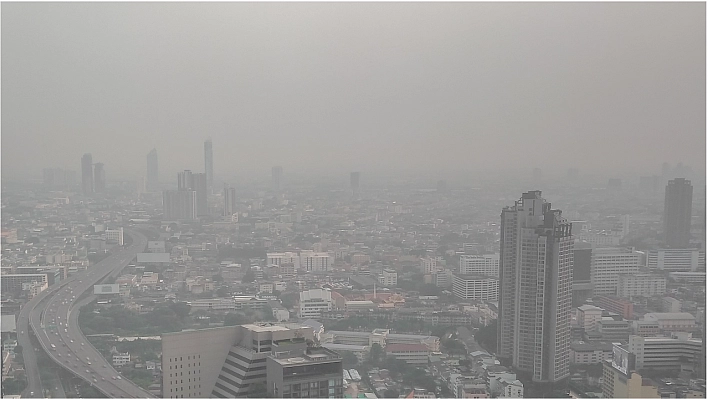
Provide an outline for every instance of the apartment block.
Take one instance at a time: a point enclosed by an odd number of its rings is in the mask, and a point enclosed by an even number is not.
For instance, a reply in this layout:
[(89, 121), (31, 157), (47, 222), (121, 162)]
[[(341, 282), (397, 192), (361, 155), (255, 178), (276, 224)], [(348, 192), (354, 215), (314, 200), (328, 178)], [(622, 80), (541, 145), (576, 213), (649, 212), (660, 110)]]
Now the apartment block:
[(498, 300), (499, 290), (499, 280), (495, 277), (480, 275), (471, 275), (455, 274), (453, 277), (453, 292), (456, 297), (463, 299), (468, 299), (482, 301), (494, 301)]
[(274, 354), (266, 359), (267, 378), (266, 383), (268, 397), (275, 398), (343, 398), (343, 377), (342, 358), (337, 353), (322, 347), (307, 347), (305, 343), (281, 343), (278, 348), (274, 348)]
[(628, 274), (620, 275), (618, 279), (617, 290), (617, 296), (627, 298), (638, 296), (648, 297), (665, 294), (666, 290), (666, 278), (663, 276), (655, 274), (643, 273), (638, 274)]
[(628, 348), (631, 353), (635, 355), (637, 369), (679, 370), (694, 366), (706, 359), (701, 359), (702, 343), (701, 339), (692, 338), (691, 333), (675, 333), (670, 337), (650, 337), (630, 336)]
[(266, 361), (268, 357), (287, 346), (314, 340), (313, 331), (310, 327), (294, 324), (278, 324), (262, 323), (162, 334), (163, 398), (202, 397), (244, 397), (267, 382)]
[(706, 267), (705, 255), (705, 251), (701, 251), (697, 249), (657, 249), (647, 252), (646, 265), (649, 269), (671, 272), (688, 272), (705, 271)]
[(300, 292), (300, 294), (298, 317), (301, 319), (320, 319), (322, 312), (331, 311), (333, 306), (331, 291), (323, 289), (315, 289), (311, 290)]
[(620, 275), (629, 274), (637, 274), (639, 270), (641, 257), (642, 253), (631, 248), (597, 248), (592, 250), (591, 271), (591, 279), (593, 286), (593, 295), (617, 295), (617, 287)]
[(598, 306), (608, 311), (616, 313), (620, 315), (626, 319), (633, 319), (633, 303), (625, 299), (621, 298), (613, 297), (603, 296), (601, 297), (594, 298), (593, 303)]
[(460, 263), (459, 274), (471, 274), (498, 277), (499, 273), (499, 254), (492, 254), (488, 255), (483, 255), (479, 256), (473, 255), (460, 255)]

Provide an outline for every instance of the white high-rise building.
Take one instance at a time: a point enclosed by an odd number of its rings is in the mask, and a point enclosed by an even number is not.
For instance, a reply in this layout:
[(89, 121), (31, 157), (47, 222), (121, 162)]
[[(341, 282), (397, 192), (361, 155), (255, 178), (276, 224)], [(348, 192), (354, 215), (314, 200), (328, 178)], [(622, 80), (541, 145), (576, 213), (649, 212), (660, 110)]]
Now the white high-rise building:
[(618, 282), (617, 295), (621, 297), (630, 298), (636, 296), (641, 296), (648, 297), (665, 294), (666, 290), (666, 277), (656, 274), (641, 273), (639, 274), (624, 274), (619, 277)]
[(639, 271), (642, 253), (631, 248), (596, 248), (592, 250), (591, 261), (591, 279), (593, 286), (593, 295), (598, 296), (617, 295), (617, 287), (620, 275), (627, 274), (637, 274)]
[(108, 242), (108, 240), (115, 241), (120, 245), (122, 246), (124, 244), (123, 233), (123, 229), (121, 226), (120, 228), (113, 230), (105, 230), (104, 235), (105, 233), (105, 238)]
[(384, 269), (379, 279), (379, 283), (385, 286), (396, 286), (397, 284), (397, 273), (395, 270), (389, 269)]
[(499, 276), (499, 254), (491, 254), (489, 255), (484, 255), (480, 256), (474, 255), (461, 255), (460, 260), (460, 268), (459, 272), (462, 274), (475, 274), (489, 276)]
[(305, 251), (300, 252), (300, 267), (307, 271), (329, 271), (331, 263), (331, 258), (329, 253), (323, 252)]
[(460, 274), (456, 274), (453, 278), (453, 294), (459, 298), (482, 301), (498, 301), (499, 283), (496, 277), (480, 275)]
[(500, 261), (500, 291), (498, 325), (498, 357), (503, 363), (510, 364), (519, 371), (530, 373), (533, 383), (557, 383), (569, 377), (570, 355), (570, 333), (573, 255), (573, 240), (570, 223), (561, 216), (561, 211), (551, 209), (551, 204), (542, 199), (540, 190), (525, 193), (513, 206), (503, 208), (501, 215)]
[(331, 267), (334, 258), (327, 252), (301, 251), (302, 252), (267, 253), (267, 264), (279, 266), (285, 264), (293, 264), (296, 270), (299, 269), (303, 269), (309, 271), (328, 271)]
[(420, 261), (421, 269), (423, 273), (427, 274), (431, 274), (436, 272), (437, 270), (437, 260), (434, 258), (427, 257), (425, 258), (421, 258)]
[(267, 265), (273, 265), (280, 266), (284, 264), (293, 264), (296, 270), (300, 268), (300, 257), (298, 253), (294, 252), (286, 252), (282, 253), (267, 253)]
[(705, 252), (697, 249), (658, 249), (647, 252), (646, 265), (649, 269), (673, 272), (686, 272), (705, 271), (706, 267)]
[(311, 290), (300, 292), (300, 298), (298, 316), (301, 319), (317, 319), (321, 318), (321, 313), (325, 311), (332, 311), (332, 300), (331, 291), (323, 289), (313, 289)]

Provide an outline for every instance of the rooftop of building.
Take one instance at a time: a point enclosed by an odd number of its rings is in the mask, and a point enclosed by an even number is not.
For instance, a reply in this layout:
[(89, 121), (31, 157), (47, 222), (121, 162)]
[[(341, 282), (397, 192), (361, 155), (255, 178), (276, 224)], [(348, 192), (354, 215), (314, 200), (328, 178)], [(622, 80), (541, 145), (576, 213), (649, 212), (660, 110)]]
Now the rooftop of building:
[(341, 357), (338, 353), (323, 347), (309, 347), (302, 353), (290, 355), (291, 354), (284, 354), (276, 356), (270, 356), (271, 359), (284, 366), (291, 366), (300, 364), (318, 362), (328, 360), (341, 360)]
[(665, 313), (649, 313), (645, 314), (645, 318), (649, 317), (654, 318), (658, 320), (667, 320), (690, 319), (696, 319), (692, 314), (684, 312), (667, 312)]
[(405, 351), (414, 352), (427, 352), (428, 350), (427, 346), (422, 344), (389, 344), (385, 347), (386, 352), (401, 352)]

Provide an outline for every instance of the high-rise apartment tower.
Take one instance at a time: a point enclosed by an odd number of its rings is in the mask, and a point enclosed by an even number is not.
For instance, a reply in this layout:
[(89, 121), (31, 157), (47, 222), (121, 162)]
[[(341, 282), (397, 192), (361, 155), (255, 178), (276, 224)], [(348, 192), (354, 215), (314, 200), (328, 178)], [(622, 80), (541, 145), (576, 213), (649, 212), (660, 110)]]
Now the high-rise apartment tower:
[(692, 203), (693, 188), (690, 181), (683, 178), (676, 178), (668, 182), (665, 193), (664, 225), (665, 239), (667, 246), (674, 248), (687, 248), (690, 242), (690, 238)]
[(351, 172), (350, 177), (350, 184), (354, 199), (359, 198), (360, 191), (360, 172)]
[(282, 178), (283, 170), (282, 166), (276, 166), (272, 168), (272, 181), (273, 189), (275, 190), (279, 190), (281, 186), (281, 182)]
[(89, 152), (83, 155), (81, 162), (82, 180), (82, 188), (83, 194), (87, 196), (93, 194), (94, 190), (93, 183), (94, 185), (93, 173), (93, 169), (92, 156)]
[(207, 182), (208, 189), (212, 190), (213, 184), (213, 156), (212, 143), (211, 139), (207, 139), (204, 143), (204, 150), (205, 170)]
[(104, 163), (96, 163), (94, 166), (94, 190), (96, 193), (105, 191), (105, 182), (106, 184), (105, 176)]
[(561, 211), (551, 209), (551, 204), (542, 199), (540, 190), (524, 193), (514, 206), (503, 208), (501, 215), (501, 233), (499, 273), (500, 287), (498, 326), (498, 356), (503, 362), (512, 365), (521, 375), (527, 375), (533, 383), (561, 383), (569, 376), (570, 356), (570, 318), (572, 291), (573, 241), (570, 222), (561, 217)]

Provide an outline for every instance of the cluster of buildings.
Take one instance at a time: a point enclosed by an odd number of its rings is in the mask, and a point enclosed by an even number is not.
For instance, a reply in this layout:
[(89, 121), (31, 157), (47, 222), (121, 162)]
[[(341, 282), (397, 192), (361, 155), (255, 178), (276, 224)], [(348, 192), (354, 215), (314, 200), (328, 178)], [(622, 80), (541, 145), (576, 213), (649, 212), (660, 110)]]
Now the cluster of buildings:
[[(2, 298), (23, 301), (71, 274), (87, 269), (93, 261), (125, 245), (123, 229), (136, 226), (155, 230), (147, 246), (116, 279), (93, 288), (100, 300), (144, 314), (169, 301), (188, 303), (194, 324), (211, 328), (163, 335), (162, 374), (164, 397), (244, 396), (255, 388), (275, 396), (345, 395), (348, 383), (366, 391), (365, 382), (344, 379), (339, 352), (353, 352), (361, 359), (378, 343), (386, 355), (427, 370), (456, 397), (514, 397), (568, 387), (587, 393), (604, 389), (598, 379), (589, 378), (583, 367), (612, 365), (616, 346), (632, 354), (636, 375), (659, 364), (684, 376), (700, 374), (696, 351), (704, 350), (705, 304), (698, 299), (705, 290), (705, 248), (698, 245), (690, 182), (678, 178), (667, 185), (663, 216), (657, 217), (650, 197), (625, 205), (620, 185), (611, 192), (583, 192), (581, 205), (567, 199), (580, 197), (575, 188), (560, 189), (563, 211), (553, 209), (537, 190), (523, 193), (520, 199), (507, 197), (502, 190), (452, 189), (444, 182), (435, 189), (419, 190), (365, 187), (358, 171), (349, 175), (349, 187), (312, 194), (311, 189), (284, 178), (282, 166), (272, 167), (269, 187), (237, 185), (227, 181), (222, 192), (214, 190), (213, 159), (210, 140), (204, 146), (205, 173), (180, 172), (175, 190), (163, 190), (158, 180), (156, 149), (148, 153), (146, 189), (114, 200), (96, 196), (79, 203), (62, 191), (62, 173), (47, 172), (48, 195), (31, 195), (3, 219)], [(498, 347), (482, 349), (466, 341), (467, 355), (450, 355), (430, 330), (441, 327), (477, 329), (496, 324)], [(377, 381), (371, 390), (379, 396), (394, 383), (383, 369), (363, 380)], [(372, 325), (351, 331), (323, 328), (353, 318)], [(224, 316), (235, 313), (250, 319), (247, 325), (223, 327)], [(682, 356), (661, 359), (663, 345)], [(414, 398), (442, 394), (413, 389)], [(601, 209), (623, 209), (615, 214)], [(662, 242), (651, 241), (661, 232)], [(126, 360), (116, 353), (118, 364)]]

